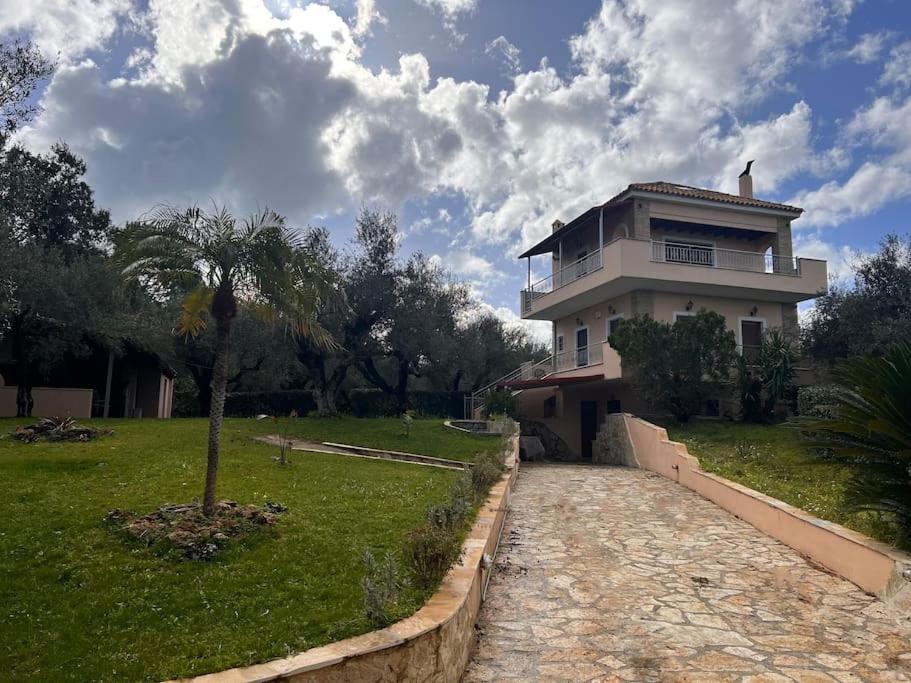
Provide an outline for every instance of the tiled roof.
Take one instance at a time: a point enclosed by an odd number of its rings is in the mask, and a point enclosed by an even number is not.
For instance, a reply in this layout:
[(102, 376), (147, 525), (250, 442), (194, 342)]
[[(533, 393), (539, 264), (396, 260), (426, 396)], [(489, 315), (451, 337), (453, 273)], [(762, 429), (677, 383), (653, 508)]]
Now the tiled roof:
[(617, 202), (630, 192), (645, 192), (663, 194), (680, 197), (705, 200), (738, 205), (798, 213), (802, 213), (803, 209), (788, 205), (735, 195), (699, 188), (662, 181), (655, 182), (630, 184), (626, 189), (605, 203), (605, 207)]

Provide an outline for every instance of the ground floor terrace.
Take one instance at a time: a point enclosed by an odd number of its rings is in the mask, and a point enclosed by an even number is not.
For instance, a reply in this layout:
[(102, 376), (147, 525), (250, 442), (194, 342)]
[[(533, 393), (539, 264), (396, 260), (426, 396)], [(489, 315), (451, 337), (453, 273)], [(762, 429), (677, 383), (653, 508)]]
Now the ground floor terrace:
[(811, 565), (797, 553), (674, 482), (646, 470), (561, 464), (523, 466), (513, 496), (487, 597), (481, 613), (476, 651), (464, 679), (469, 682), (503, 680), (704, 681), (911, 681), (911, 620), (848, 582)]
[[(574, 460), (591, 461), (596, 437), (608, 414), (626, 412), (642, 415), (651, 415), (655, 410), (642, 400), (633, 388), (621, 380), (606, 380), (591, 376), (581, 375), (576, 377), (554, 380), (550, 378), (536, 382), (516, 395), (516, 408), (520, 418), (523, 435), (540, 437), (545, 450), (545, 457), (550, 460)], [(718, 413), (720, 406), (707, 406), (707, 411)]]

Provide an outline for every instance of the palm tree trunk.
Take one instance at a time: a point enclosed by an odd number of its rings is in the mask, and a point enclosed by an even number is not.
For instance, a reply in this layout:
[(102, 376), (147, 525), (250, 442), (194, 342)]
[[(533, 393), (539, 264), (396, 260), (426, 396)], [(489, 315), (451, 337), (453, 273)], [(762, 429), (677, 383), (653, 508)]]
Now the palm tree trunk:
[(211, 516), (215, 510), (216, 484), (219, 463), (220, 433), (222, 427), (228, 371), (229, 341), (231, 325), (231, 317), (217, 321), (215, 350), (212, 380), (211, 405), (209, 413), (209, 428), (207, 466), (203, 506), (203, 513), (207, 516)]

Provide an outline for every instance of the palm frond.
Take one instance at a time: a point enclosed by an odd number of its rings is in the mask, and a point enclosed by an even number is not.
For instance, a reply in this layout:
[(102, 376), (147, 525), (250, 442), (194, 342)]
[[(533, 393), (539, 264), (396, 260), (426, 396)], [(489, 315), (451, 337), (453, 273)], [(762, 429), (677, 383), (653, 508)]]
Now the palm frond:
[(214, 290), (208, 287), (201, 286), (189, 293), (181, 304), (181, 311), (178, 329), (185, 339), (196, 337), (207, 328), (205, 317), (212, 302)]

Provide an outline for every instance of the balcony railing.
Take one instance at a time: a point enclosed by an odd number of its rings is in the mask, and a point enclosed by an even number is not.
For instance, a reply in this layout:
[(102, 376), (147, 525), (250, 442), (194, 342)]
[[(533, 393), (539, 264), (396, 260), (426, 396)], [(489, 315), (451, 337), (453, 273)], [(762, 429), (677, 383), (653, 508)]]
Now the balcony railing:
[(530, 310), (534, 300), (544, 295), (569, 284), (593, 272), (602, 269), (602, 254), (600, 250), (596, 250), (562, 268), (551, 275), (534, 283), (528, 288), (522, 291), (522, 304), (523, 312)]
[(651, 261), (676, 264), (682, 264), (754, 272), (795, 276), (799, 276), (799, 259), (756, 252), (721, 249), (709, 246), (693, 245), (672, 242), (652, 241)]
[(579, 368), (598, 364), (602, 362), (602, 344), (594, 344), (586, 347), (582, 347), (578, 349), (565, 351), (555, 355), (553, 368), (555, 372), (563, 371), (575, 368)]

